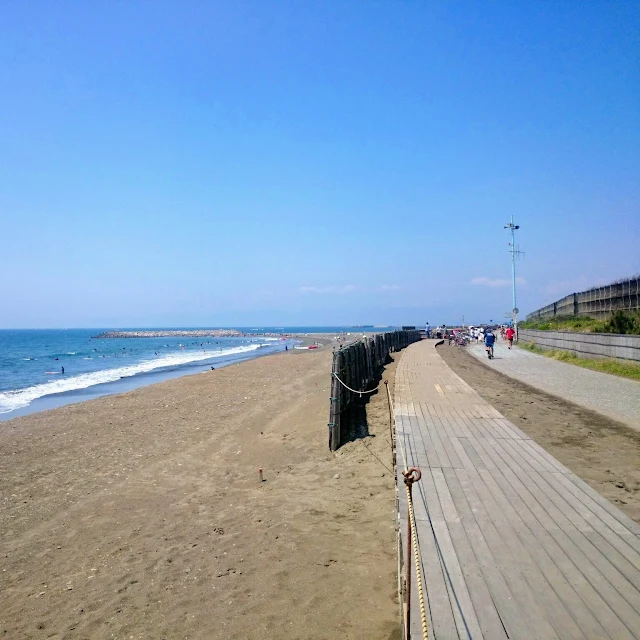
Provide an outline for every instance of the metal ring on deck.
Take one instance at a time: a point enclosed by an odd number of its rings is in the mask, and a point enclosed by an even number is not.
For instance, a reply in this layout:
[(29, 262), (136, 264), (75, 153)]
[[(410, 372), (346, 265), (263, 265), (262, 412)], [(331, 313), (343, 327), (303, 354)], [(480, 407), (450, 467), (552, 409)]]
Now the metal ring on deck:
[(412, 483), (421, 480), (421, 472), (417, 467), (412, 467), (403, 472), (405, 483)]

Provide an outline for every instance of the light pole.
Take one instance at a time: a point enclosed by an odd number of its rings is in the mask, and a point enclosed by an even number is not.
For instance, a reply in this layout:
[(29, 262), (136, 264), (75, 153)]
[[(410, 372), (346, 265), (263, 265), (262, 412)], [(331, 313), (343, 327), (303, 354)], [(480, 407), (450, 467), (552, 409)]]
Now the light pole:
[(517, 306), (516, 287), (516, 270), (515, 265), (516, 257), (522, 254), (516, 247), (515, 242), (515, 230), (520, 229), (519, 225), (514, 224), (513, 216), (512, 214), (510, 223), (504, 226), (505, 229), (509, 229), (511, 233), (510, 251), (512, 259), (512, 281), (513, 303), (513, 308), (512, 308), (514, 328), (516, 332), (516, 339), (517, 337), (517, 317), (519, 310)]

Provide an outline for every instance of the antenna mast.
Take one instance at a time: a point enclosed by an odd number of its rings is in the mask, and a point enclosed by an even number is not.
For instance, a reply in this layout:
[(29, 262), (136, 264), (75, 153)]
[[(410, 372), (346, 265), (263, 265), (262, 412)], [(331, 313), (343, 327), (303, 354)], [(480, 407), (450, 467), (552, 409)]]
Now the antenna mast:
[(504, 226), (505, 229), (509, 229), (511, 232), (511, 242), (509, 243), (512, 262), (512, 284), (513, 302), (512, 315), (514, 327), (517, 336), (517, 317), (519, 310), (517, 306), (516, 285), (516, 270), (515, 263), (517, 258), (524, 254), (515, 243), (515, 231), (521, 227), (514, 224), (513, 214), (509, 224)]

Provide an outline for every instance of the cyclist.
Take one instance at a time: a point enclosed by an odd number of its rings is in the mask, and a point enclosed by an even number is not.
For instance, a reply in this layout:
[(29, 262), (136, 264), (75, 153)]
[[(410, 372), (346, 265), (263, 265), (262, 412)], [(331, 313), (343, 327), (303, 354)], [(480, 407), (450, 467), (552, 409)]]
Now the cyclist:
[(512, 347), (515, 334), (515, 330), (510, 325), (506, 331), (505, 335), (507, 340), (509, 344), (508, 348), (511, 349)]
[(489, 360), (494, 357), (494, 350), (495, 336), (492, 332), (491, 329), (487, 328), (484, 339), (485, 346)]

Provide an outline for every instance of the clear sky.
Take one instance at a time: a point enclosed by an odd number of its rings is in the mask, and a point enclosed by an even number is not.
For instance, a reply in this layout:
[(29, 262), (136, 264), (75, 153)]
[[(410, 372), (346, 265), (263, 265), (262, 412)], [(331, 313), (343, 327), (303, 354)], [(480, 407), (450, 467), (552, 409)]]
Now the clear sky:
[(566, 294), (640, 272), (640, 3), (623, 1), (431, 2), (416, 0), (309, 1), (32, 1), (4, 0), (0, 15), (0, 327), (167, 326), (441, 323), (498, 320), (512, 307), (508, 232), (502, 228), (514, 214), (524, 258), (519, 264), (518, 306), (525, 313)]

